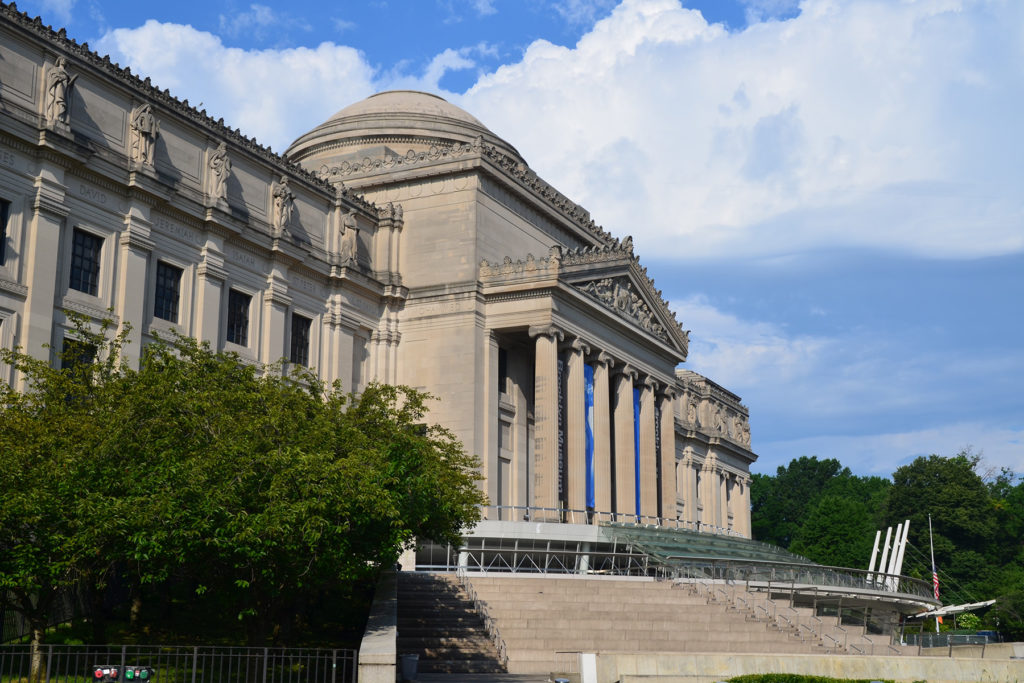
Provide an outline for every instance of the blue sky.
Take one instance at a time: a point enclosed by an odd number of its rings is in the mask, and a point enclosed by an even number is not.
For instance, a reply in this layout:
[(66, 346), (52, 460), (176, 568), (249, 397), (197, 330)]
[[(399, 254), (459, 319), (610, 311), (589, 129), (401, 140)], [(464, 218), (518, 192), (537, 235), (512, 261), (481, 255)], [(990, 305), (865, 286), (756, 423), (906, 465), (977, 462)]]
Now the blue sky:
[(1024, 4), (1016, 0), (700, 0), (376, 0), (334, 3), (228, 2), (127, 3), (121, 0), (42, 0), (18, 5), (76, 37), (277, 150), (346, 105), (381, 89), (416, 88), (438, 93), (466, 109), (515, 145), (540, 175), (590, 210), (597, 221), (618, 236), (633, 235), (637, 251), (692, 337), (689, 366), (741, 395), (750, 409), (757, 471), (768, 472), (800, 455), (836, 457), (859, 474), (884, 474), (924, 453), (950, 455), (970, 445), (988, 465), (1024, 471), (1024, 131)]

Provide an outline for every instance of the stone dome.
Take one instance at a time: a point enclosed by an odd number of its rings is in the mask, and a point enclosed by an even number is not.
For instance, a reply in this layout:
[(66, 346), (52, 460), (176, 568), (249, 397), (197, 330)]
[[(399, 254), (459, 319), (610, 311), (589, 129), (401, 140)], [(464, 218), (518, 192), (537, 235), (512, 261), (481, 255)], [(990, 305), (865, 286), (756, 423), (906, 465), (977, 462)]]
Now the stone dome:
[(401, 154), (408, 148), (418, 150), (439, 143), (468, 143), (481, 136), (487, 143), (497, 145), (514, 156), (519, 157), (515, 149), (496, 135), (475, 117), (439, 96), (425, 92), (405, 90), (380, 92), (342, 109), (311, 131), (298, 138), (284, 154), (287, 158), (310, 167), (315, 158), (357, 155), (364, 150), (384, 145)]

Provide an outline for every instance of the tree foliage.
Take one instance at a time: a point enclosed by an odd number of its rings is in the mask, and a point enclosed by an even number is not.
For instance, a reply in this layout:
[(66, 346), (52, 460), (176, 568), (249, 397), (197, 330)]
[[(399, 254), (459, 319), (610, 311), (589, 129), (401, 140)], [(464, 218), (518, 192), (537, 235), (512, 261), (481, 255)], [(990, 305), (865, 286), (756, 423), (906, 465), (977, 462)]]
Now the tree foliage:
[(454, 542), (477, 518), (481, 496), (475, 461), (447, 429), (425, 425), (427, 395), (409, 388), (371, 384), (358, 396), (321, 383), (311, 372), (282, 375), (280, 367), (255, 366), (184, 337), (146, 345), (138, 370), (120, 363), (121, 337), (108, 341), (105, 328), (94, 332), (80, 319), (78, 335), (98, 350), (99, 362), (60, 369), (16, 352), (6, 352), (2, 360), (15, 366), (27, 382), (24, 392), (3, 388), (0, 414), (0, 490), (16, 492), (0, 500), (0, 588), (8, 589), (18, 611), (44, 616), (48, 601), (60, 588), (78, 582), (100, 593), (111, 579), (128, 585), (137, 598), (145, 585), (190, 585), (196, 596), (236, 615), (251, 643), (285, 633), (320, 592), (338, 584), (363, 579), (393, 562), (417, 537)]

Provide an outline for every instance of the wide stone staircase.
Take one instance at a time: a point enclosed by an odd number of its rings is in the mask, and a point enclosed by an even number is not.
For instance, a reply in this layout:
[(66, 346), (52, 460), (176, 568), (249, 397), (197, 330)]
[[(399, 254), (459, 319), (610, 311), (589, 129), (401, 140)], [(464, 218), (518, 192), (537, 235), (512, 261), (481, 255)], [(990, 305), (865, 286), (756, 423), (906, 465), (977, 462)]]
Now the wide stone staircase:
[(836, 630), (822, 618), (745, 591), (720, 591), (712, 584), (692, 582), (684, 583), (625, 577), (587, 578), (551, 575), (468, 574), (468, 582), (489, 613), (507, 647), (508, 671), (516, 673), (546, 673), (565, 670), (573, 652), (731, 653), (770, 653), (821, 654), (847, 652), (851, 641), (864, 634), (851, 634), (849, 626)]
[(506, 672), (499, 661), (497, 651), (486, 633), (479, 613), (474, 610), (473, 603), (452, 575), (400, 572), (398, 576), (398, 654), (418, 654), (418, 671), (429, 673), (496, 674)]

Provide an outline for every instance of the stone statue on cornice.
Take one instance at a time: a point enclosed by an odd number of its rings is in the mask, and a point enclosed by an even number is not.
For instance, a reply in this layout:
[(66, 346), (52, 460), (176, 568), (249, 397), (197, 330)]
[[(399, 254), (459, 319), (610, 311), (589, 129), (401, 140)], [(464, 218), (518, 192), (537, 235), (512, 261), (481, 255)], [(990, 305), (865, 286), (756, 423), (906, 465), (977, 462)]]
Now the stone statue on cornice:
[(353, 262), (357, 260), (358, 234), (359, 230), (356, 218), (356, 210), (353, 209), (346, 214), (342, 221), (342, 230), (340, 254), (341, 262), (344, 263)]
[(288, 179), (282, 175), (280, 181), (274, 184), (272, 192), (273, 196), (274, 216), (274, 227), (284, 232), (287, 232), (292, 223), (294, 208), (294, 195), (288, 184)]
[(131, 118), (132, 142), (132, 160), (138, 163), (152, 166), (155, 162), (155, 148), (156, 140), (159, 135), (159, 123), (152, 111), (151, 105), (147, 103), (134, 108)]
[(218, 146), (209, 159), (210, 183), (210, 195), (215, 201), (226, 200), (227, 196), (227, 187), (226, 183), (232, 172), (232, 163), (227, 153), (226, 143), (222, 141)]
[(66, 61), (64, 57), (58, 57), (55, 63), (47, 72), (47, 91), (45, 115), (48, 124), (68, 124), (68, 98), (72, 87), (78, 75), (71, 76), (66, 68)]

